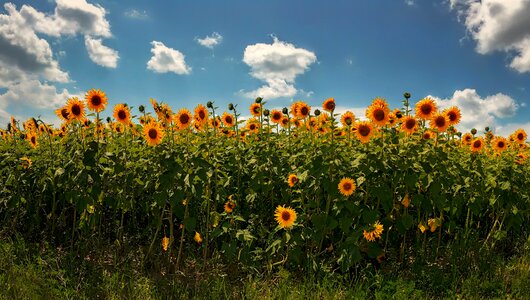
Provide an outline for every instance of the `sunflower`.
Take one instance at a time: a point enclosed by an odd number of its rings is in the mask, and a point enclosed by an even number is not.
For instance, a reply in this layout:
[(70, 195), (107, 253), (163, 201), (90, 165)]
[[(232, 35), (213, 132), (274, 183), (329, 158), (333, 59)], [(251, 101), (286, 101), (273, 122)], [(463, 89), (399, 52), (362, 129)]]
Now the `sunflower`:
[(206, 108), (206, 107), (201, 104), (198, 104), (194, 110), (194, 117), (195, 121), (201, 125), (201, 126), (207, 123), (208, 119), (208, 112)]
[(514, 140), (520, 144), (524, 143), (525, 142), (527, 137), (527, 133), (522, 129), (518, 129), (513, 133), (514, 139)]
[(341, 124), (344, 126), (349, 126), (353, 125), (353, 124), (355, 120), (355, 116), (352, 112), (348, 111), (346, 111), (341, 117)]
[(516, 155), (516, 160), (514, 161), (518, 164), (522, 164), (526, 161), (527, 157), (527, 155), (523, 152), (521, 152)]
[(19, 159), (22, 161), (22, 164), (21, 164), (24, 169), (25, 169), (29, 168), (32, 164), (32, 163), (31, 159), (25, 156)]
[(167, 251), (169, 245), (170, 239), (167, 237), (163, 237), (162, 241), (162, 245), (163, 251)]
[(235, 120), (233, 115), (226, 112), (224, 112), (221, 118), (222, 120), (222, 121), (226, 127), (233, 127), (235, 124)]
[(404, 198), (403, 197), (401, 204), (402, 202), (402, 205), (406, 208), (408, 208), (410, 204), (410, 198), (408, 194), (409, 193), (407, 193)]
[(307, 121), (306, 123), (307, 127), (307, 128), (311, 130), (312, 129), (317, 129), (318, 125), (318, 121), (317, 118), (313, 117), (310, 117)]
[(356, 189), (356, 185), (353, 179), (349, 178), (342, 178), (338, 185), (338, 188), (341, 194), (345, 196), (349, 196), (353, 194), (353, 193)]
[(299, 181), (298, 177), (294, 174), (290, 174), (288, 177), (288, 180), (287, 180), (289, 187), (294, 187)]
[(83, 121), (85, 118), (85, 110), (83, 102), (82, 102), (76, 97), (71, 97), (73, 98), (69, 98), (66, 105), (69, 118), (69, 120), (74, 120)]
[(499, 153), (507, 149), (508, 145), (508, 141), (503, 137), (496, 137), (492, 142), (492, 146), (495, 151)]
[(418, 130), (418, 122), (414, 117), (410, 116), (406, 116), (402, 118), (401, 128), (406, 134), (410, 135), (414, 133)]
[(388, 107), (380, 104), (371, 104), (366, 111), (366, 117), (372, 121), (375, 125), (380, 126), (384, 126), (388, 123), (389, 119), (389, 115), (390, 111)]
[(385, 99), (384, 99), (380, 97), (376, 97), (372, 102), (371, 106), (372, 105), (377, 106), (382, 106), (386, 108), (389, 108), (388, 104)]
[(246, 127), (247, 130), (251, 132), (256, 133), (259, 131), (259, 122), (254, 118), (250, 118), (252, 119), (247, 120)]
[(297, 118), (291, 118), (291, 122), (293, 123), (296, 128), (300, 128), (302, 125), (301, 121)]
[(393, 112), (390, 112), (389, 114), (389, 118), (388, 125), (389, 123), (390, 127), (392, 127), (397, 123), (397, 119), (398, 120)]
[(118, 104), (114, 106), (114, 111), (113, 115), (116, 120), (121, 123), (126, 125), (126, 124), (130, 123), (130, 112), (128, 107), (124, 104)]
[(191, 112), (187, 109), (180, 109), (177, 114), (173, 116), (175, 124), (176, 124), (179, 130), (182, 130), (189, 127), (191, 125), (192, 121), (192, 117)]
[(305, 119), (310, 114), (311, 108), (309, 105), (304, 102), (300, 101), (298, 101), (291, 106), (291, 111), (294, 115), (294, 116), (299, 118), (301, 119)]
[(422, 139), (425, 140), (429, 140), (433, 138), (435, 134), (433, 134), (435, 133), (429, 130), (426, 130), (422, 135)]
[(270, 112), (270, 116), (271, 122), (272, 122), (276, 124), (280, 124), (283, 116), (282, 112), (278, 110), (274, 109)]
[(394, 112), (395, 117), (399, 120), (403, 118), (404, 115), (403, 114), (400, 109), (394, 109), (393, 114)]
[(288, 128), (290, 124), (290, 121), (288, 116), (283, 116), (281, 120), (281, 126), (284, 128)]
[(201, 233), (195, 232), (194, 239), (196, 243), (201, 244), (202, 242), (202, 238), (200, 234)]
[(92, 89), (87, 92), (85, 96), (85, 101), (86, 99), (88, 109), (92, 111), (98, 112), (98, 113), (104, 110), (107, 104), (107, 100), (108, 100), (105, 94), (105, 93), (98, 89)]
[(153, 146), (160, 144), (163, 138), (164, 134), (164, 132), (160, 127), (159, 123), (155, 122), (152, 122), (144, 126), (143, 133), (148, 145)]
[(421, 119), (426, 120), (431, 119), (434, 114), (437, 110), (436, 104), (435, 104), (434, 100), (428, 97), (421, 100), (417, 103), (415, 108), (416, 110), (416, 116)]
[(379, 223), (379, 221), (377, 221), (372, 225), (370, 226), (370, 230), (364, 230), (363, 233), (364, 238), (368, 241), (374, 241), (377, 239), (381, 238), (381, 235), (384, 229), (382, 224)]
[(427, 224), (429, 227), (431, 232), (435, 232), (438, 227), (441, 226), (441, 220), (438, 218), (433, 218), (429, 219)]
[(275, 211), (275, 216), (277, 223), (278, 221), (279, 226), (285, 229), (289, 229), (293, 226), (297, 216), (295, 210), (289, 207), (279, 206), (278, 206)]
[(236, 205), (235, 204), (232, 200), (227, 201), (224, 205), (224, 211), (227, 213), (232, 213), (232, 212)]
[(63, 121), (68, 122), (69, 120), (69, 113), (67, 107), (63, 107), (56, 110), (55, 109), (55, 114)]
[(360, 121), (355, 124), (354, 128), (356, 137), (363, 143), (367, 143), (370, 139), (374, 132), (374, 129), (371, 123), (366, 121)]
[(440, 113), (434, 113), (430, 121), (430, 127), (438, 130), (438, 132), (445, 132), (449, 126), (449, 119), (446, 114)]
[(116, 122), (114, 123), (113, 124), (113, 130), (117, 133), (123, 133), (125, 129), (124, 125), (122, 123)]
[(473, 135), (470, 133), (465, 133), (462, 137), (462, 143), (465, 145), (470, 145), (473, 139)]
[(475, 138), (470, 145), (470, 148), (472, 152), (478, 152), (483, 148), (484, 144), (484, 140), (481, 138)]
[(214, 118), (210, 118), (210, 125), (214, 128), (219, 128), (221, 123), (219, 117)]
[(449, 121), (449, 125), (455, 125), (459, 123), (461, 119), (461, 113), (458, 107), (454, 106), (451, 107), (446, 109), (445, 109), (443, 113), (448, 117)]
[(421, 222), (418, 224), (418, 228), (422, 234), (423, 233), (426, 231), (426, 227), (423, 222)]
[(31, 132), (26, 135), (26, 138), (32, 147), (35, 148), (38, 146), (37, 135), (35, 133)]
[(257, 103), (252, 103), (250, 107), (250, 111), (253, 117), (259, 117), (261, 114), (261, 104)]
[(334, 111), (335, 107), (335, 102), (334, 98), (329, 98), (324, 101), (322, 106), (323, 108), (323, 110), (330, 112)]

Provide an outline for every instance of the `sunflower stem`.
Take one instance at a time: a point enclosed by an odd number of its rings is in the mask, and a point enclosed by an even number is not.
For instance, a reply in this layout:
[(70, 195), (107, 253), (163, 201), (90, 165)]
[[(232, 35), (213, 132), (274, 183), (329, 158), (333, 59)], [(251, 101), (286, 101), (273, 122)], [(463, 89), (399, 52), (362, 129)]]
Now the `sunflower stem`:
[[(181, 259), (182, 255), (182, 251), (183, 247), (185, 230), (185, 226), (186, 225), (182, 224), (180, 239), (179, 244), (179, 249), (178, 251), (176, 265), (177, 269), (179, 269)], [(186, 202), (184, 214), (184, 219), (182, 220), (186, 220), (188, 216), (188, 206), (187, 199), (185, 199)]]

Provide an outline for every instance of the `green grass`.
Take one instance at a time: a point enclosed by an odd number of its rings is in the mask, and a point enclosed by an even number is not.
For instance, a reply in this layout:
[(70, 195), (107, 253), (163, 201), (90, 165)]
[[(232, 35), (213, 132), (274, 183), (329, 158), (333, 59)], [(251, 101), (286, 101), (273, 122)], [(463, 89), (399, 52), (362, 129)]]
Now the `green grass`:
[[(173, 271), (163, 259), (149, 266), (140, 267), (135, 259), (138, 252), (130, 249), (126, 251), (111, 245), (86, 249), (55, 249), (46, 244), (30, 244), (19, 238), (12, 239), (2, 238), (0, 242), (0, 299), (174, 299), (195, 298), (222, 299), (226, 298), (245, 299), (405, 299), (443, 298), (486, 299), (505, 298), (521, 299), (530, 297), (530, 241), (515, 249), (512, 257), (505, 259), (494, 251), (458, 253), (459, 247), (454, 245), (452, 249), (455, 253), (444, 258), (426, 262), (410, 261), (405, 265), (393, 263), (391, 258), (379, 266), (369, 264), (365, 269), (347, 274), (330, 273), (302, 274), (279, 268), (268, 274), (262, 274), (216, 263), (216, 259), (209, 260), (207, 266), (203, 266), (201, 260), (188, 258), (182, 270)], [(467, 249), (481, 250), (476, 245), (467, 244)]]

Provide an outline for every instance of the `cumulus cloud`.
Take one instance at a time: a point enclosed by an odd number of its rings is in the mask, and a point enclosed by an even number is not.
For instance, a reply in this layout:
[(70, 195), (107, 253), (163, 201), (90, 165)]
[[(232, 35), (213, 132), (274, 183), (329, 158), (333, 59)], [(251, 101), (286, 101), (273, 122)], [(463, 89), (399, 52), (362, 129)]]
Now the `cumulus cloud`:
[(179, 51), (175, 49), (170, 48), (166, 46), (161, 42), (157, 41), (152, 41), (151, 43), (152, 47), (151, 52), (153, 55), (147, 64), (147, 69), (151, 70), (157, 73), (163, 73), (172, 72), (176, 74), (182, 75), (191, 73), (192, 68), (188, 66), (185, 61), (185, 56)]
[(204, 37), (205, 38), (198, 38), (196, 39), (199, 44), (207, 48), (213, 49), (216, 46), (222, 42), (223, 38), (219, 33), (215, 32), (213, 32), (212, 35)]
[(451, 106), (456, 106), (461, 110), (462, 116), (461, 123), (457, 126), (459, 130), (467, 131), (473, 128), (482, 129), (487, 126), (494, 127), (498, 126), (498, 120), (510, 117), (514, 115), (519, 107), (514, 99), (507, 95), (500, 93), (483, 98), (473, 89), (456, 90), (450, 98), (443, 99), (433, 96), (428, 96), (435, 99), (440, 109), (444, 109)]
[(71, 93), (66, 89), (58, 91), (55, 86), (43, 83), (38, 80), (28, 80), (14, 84), (4, 93), (0, 95), (0, 124), (5, 124), (9, 119), (11, 115), (7, 113), (7, 109), (13, 112), (18, 118), (23, 119), (31, 117), (30, 115), (26, 115), (26, 112), (36, 109), (45, 109), (44, 115), (49, 120), (53, 120), (53, 110), (59, 107), (65, 103), (67, 99), (73, 96), (81, 96)]
[(472, 38), (477, 42), (476, 51), (481, 54), (485, 54), (497, 51), (509, 52), (514, 54), (509, 66), (517, 71), (521, 73), (530, 72), (530, 1), (525, 0), (451, 0), (449, 2), (450, 8), (458, 13), (459, 18), (465, 25)]
[(124, 12), (124, 15), (129, 18), (132, 19), (144, 20), (148, 18), (148, 15), (146, 11), (141, 11), (134, 9), (129, 9)]
[(267, 84), (254, 91), (246, 92), (245, 95), (249, 97), (255, 97), (260, 96), (265, 98), (292, 97), (297, 93), (294, 83), (297, 76), (305, 73), (309, 68), (317, 59), (316, 55), (311, 51), (301, 48), (297, 48), (292, 44), (281, 41), (274, 36), (272, 44), (259, 43), (247, 46), (244, 52), (243, 62), (251, 67), (250, 75), (264, 82)]
[(405, 4), (409, 6), (413, 6), (415, 4), (414, 0), (405, 0)]
[(118, 52), (108, 47), (103, 45), (101, 39), (94, 39), (86, 35), (85, 40), (85, 45), (89, 54), (90, 59), (97, 64), (105, 67), (112, 68), (116, 68), (119, 57)]

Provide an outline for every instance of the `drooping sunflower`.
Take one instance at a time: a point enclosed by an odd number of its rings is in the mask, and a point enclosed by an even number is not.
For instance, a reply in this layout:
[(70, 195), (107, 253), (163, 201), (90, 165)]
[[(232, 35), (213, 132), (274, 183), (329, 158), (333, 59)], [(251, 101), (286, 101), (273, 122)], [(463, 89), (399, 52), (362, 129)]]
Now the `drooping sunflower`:
[(428, 120), (432, 118), (435, 112), (436, 114), (437, 109), (436, 105), (433, 99), (432, 99), (428, 97), (421, 100), (417, 103), (415, 108), (417, 117), (424, 120)]
[(205, 106), (201, 105), (203, 104), (199, 104), (195, 107), (194, 112), (194, 117), (195, 121), (201, 125), (201, 126), (206, 124), (208, 120), (208, 111)]
[(334, 98), (329, 98), (324, 101), (322, 106), (325, 111), (332, 112), (335, 108), (335, 102)]
[(26, 138), (32, 147), (32, 148), (36, 148), (38, 146), (37, 135), (33, 132), (29, 132), (28, 134), (27, 132)]
[(375, 125), (380, 126), (386, 126), (389, 120), (389, 115), (390, 111), (388, 107), (380, 104), (371, 104), (366, 111), (366, 117), (372, 121)]
[(32, 164), (32, 163), (31, 159), (26, 156), (23, 157), (19, 159), (23, 162), (21, 164), (24, 169), (25, 169), (29, 168)]
[(278, 110), (274, 109), (270, 112), (270, 118), (271, 122), (275, 123), (276, 124), (280, 124), (283, 116), (282, 112)]
[(470, 145), (470, 150), (475, 153), (481, 151), (484, 145), (484, 141), (482, 137), (474, 139)]
[(462, 137), (462, 143), (465, 145), (470, 145), (473, 139), (473, 135), (470, 133), (465, 133)]
[(69, 98), (66, 105), (69, 118), (69, 120), (77, 120), (81, 122), (85, 119), (85, 108), (83, 102), (82, 102), (76, 97), (71, 97), (73, 98)]
[(55, 109), (55, 114), (63, 121), (68, 122), (69, 120), (69, 114), (68, 109), (65, 105), (65, 107), (60, 108), (56, 110)]
[(202, 242), (202, 238), (200, 234), (201, 233), (195, 232), (194, 239), (196, 243), (201, 244)]
[(440, 113), (434, 113), (430, 121), (430, 127), (439, 131), (437, 132), (445, 132), (449, 126), (449, 119), (446, 114)]
[(363, 233), (364, 238), (368, 241), (371, 242), (375, 241), (376, 239), (380, 239), (384, 229), (382, 224), (379, 223), (379, 221), (377, 221), (372, 225), (370, 225), (368, 230), (364, 230)]
[(106, 94), (99, 89), (93, 89), (91, 90), (90, 90), (86, 93), (85, 98), (87, 105), (88, 109), (92, 111), (98, 112), (98, 113), (104, 110), (107, 104), (108, 98), (107, 100)]
[(445, 109), (443, 113), (448, 117), (450, 126), (455, 125), (456, 125), (460, 122), (461, 118), (461, 113), (459, 108), (455, 106), (453, 106), (446, 109)]
[(277, 223), (278, 221), (279, 226), (285, 229), (289, 229), (293, 226), (295, 221), (297, 217), (295, 210), (290, 207), (278, 206), (275, 211), (275, 216)]
[(170, 241), (169, 237), (165, 237), (165, 235), (162, 240), (162, 245), (163, 251), (167, 251), (169, 245), (169, 241)]
[(517, 143), (521, 144), (525, 142), (527, 138), (527, 134), (524, 129), (520, 129), (522, 128), (518, 129), (513, 133), (514, 137), (514, 139)]
[(495, 151), (500, 153), (501, 152), (502, 152), (508, 148), (508, 141), (503, 137), (499, 137), (501, 136), (494, 138), (492, 141), (492, 146)]
[(355, 120), (355, 115), (350, 111), (346, 111), (341, 117), (341, 124), (344, 126), (349, 126), (353, 125), (353, 124)]
[(187, 109), (180, 109), (174, 116), (174, 122), (180, 131), (186, 128), (187, 128), (191, 125), (192, 121), (192, 117), (191, 112)]
[(414, 117), (410, 116), (405, 116), (402, 118), (401, 129), (408, 135), (410, 135), (414, 133), (418, 130), (418, 122)]
[(349, 178), (345, 177), (347, 178), (342, 178), (338, 185), (338, 188), (341, 194), (345, 196), (349, 196), (353, 194), (353, 193), (356, 189), (356, 185), (353, 179)]
[(250, 107), (250, 111), (251, 115), (255, 117), (259, 117), (261, 113), (261, 104), (257, 103), (252, 103)]
[(235, 120), (233, 115), (226, 112), (224, 112), (221, 119), (226, 127), (233, 127), (235, 124)]
[(420, 222), (418, 225), (418, 229), (419, 229), (421, 233), (425, 233), (426, 229), (426, 227), (423, 222)]
[(143, 133), (148, 145), (153, 146), (155, 146), (161, 143), (164, 135), (164, 131), (160, 128), (160, 125), (156, 122), (150, 122), (144, 126)]
[(227, 201), (224, 205), (224, 211), (227, 213), (232, 213), (232, 212), (236, 205), (232, 200)]
[(294, 187), (299, 181), (298, 177), (294, 174), (290, 174), (288, 177), (288, 180), (287, 180), (289, 187)]
[(374, 132), (374, 129), (371, 123), (366, 121), (360, 121), (355, 124), (354, 128), (356, 137), (363, 143), (367, 143), (370, 139)]
[(124, 104), (118, 104), (114, 106), (114, 111), (113, 115), (116, 120), (120, 123), (121, 123), (125, 125), (129, 124), (131, 122), (130, 117), (130, 112), (128, 107)]

